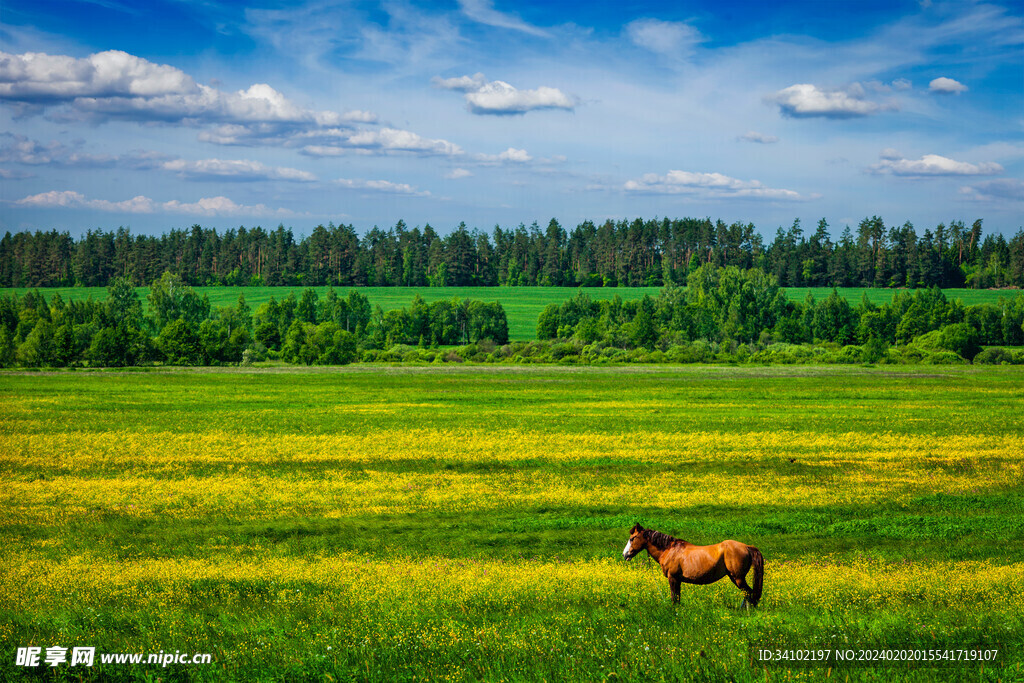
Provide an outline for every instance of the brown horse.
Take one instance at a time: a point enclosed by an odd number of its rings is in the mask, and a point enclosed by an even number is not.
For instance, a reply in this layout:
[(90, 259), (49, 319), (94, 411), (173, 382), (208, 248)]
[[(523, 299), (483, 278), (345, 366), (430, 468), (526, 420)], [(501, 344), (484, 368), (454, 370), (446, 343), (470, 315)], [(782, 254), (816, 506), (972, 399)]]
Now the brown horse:
[[(668, 578), (673, 603), (679, 603), (681, 583), (702, 585), (714, 583), (727, 575), (743, 593), (745, 598), (742, 605), (756, 607), (762, 595), (764, 562), (762, 554), (757, 548), (732, 540), (727, 540), (714, 545), (698, 546), (657, 531), (643, 528), (640, 524), (635, 524), (623, 552), (623, 559), (628, 560), (645, 549), (661, 565), (664, 576)], [(754, 571), (754, 585), (752, 589), (744, 579), (751, 567)]]

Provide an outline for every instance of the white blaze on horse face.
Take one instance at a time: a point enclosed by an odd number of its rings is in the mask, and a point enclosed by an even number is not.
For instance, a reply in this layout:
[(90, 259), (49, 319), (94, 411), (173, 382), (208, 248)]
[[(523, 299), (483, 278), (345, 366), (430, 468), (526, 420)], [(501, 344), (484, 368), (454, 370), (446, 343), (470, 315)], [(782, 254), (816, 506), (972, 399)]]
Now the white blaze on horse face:
[(627, 542), (623, 551), (623, 559), (628, 559), (629, 554), (631, 547), (631, 540), (630, 538)]

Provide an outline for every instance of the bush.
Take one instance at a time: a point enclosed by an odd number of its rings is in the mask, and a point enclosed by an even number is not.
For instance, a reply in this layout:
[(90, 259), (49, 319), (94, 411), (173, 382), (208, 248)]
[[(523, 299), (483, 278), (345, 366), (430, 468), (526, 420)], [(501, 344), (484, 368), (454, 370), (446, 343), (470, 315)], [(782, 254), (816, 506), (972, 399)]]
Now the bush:
[(750, 357), (752, 362), (772, 364), (803, 364), (823, 360), (819, 357), (825, 353), (825, 349), (813, 348), (807, 345), (798, 345), (786, 343), (776, 343)]
[(548, 354), (552, 360), (559, 360), (565, 356), (570, 355), (577, 355), (579, 350), (576, 345), (570, 342), (561, 342), (552, 345), (548, 351)]
[(915, 344), (901, 348), (899, 356), (899, 362), (906, 364), (932, 364), (936, 365), (957, 364), (962, 364), (966, 362), (963, 358), (953, 351), (923, 349)]
[(862, 362), (863, 354), (864, 356), (862, 347), (854, 345), (846, 345), (841, 350), (834, 354), (834, 362), (842, 364), (856, 364)]
[(923, 360), (923, 364), (944, 365), (952, 365), (966, 363), (965, 359), (955, 352), (951, 351), (939, 351), (928, 354)]
[(992, 365), (1009, 364), (1018, 364), (1024, 361), (1024, 353), (1015, 353), (1009, 349), (998, 347), (989, 347), (977, 354), (973, 359), (973, 363), (978, 364), (988, 364)]
[(966, 323), (955, 323), (929, 332), (919, 336), (912, 341), (911, 345), (925, 351), (936, 352), (952, 352), (965, 359), (972, 360), (982, 349), (978, 341), (978, 334), (976, 330)]

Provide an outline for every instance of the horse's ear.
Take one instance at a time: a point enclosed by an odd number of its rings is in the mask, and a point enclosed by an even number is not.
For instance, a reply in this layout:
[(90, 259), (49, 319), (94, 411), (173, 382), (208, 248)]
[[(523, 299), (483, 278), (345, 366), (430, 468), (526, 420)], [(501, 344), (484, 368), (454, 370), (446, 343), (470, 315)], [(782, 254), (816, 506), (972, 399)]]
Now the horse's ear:
[(642, 531), (643, 528), (638, 522), (634, 524), (634, 525), (630, 531), (631, 534), (637, 532)]

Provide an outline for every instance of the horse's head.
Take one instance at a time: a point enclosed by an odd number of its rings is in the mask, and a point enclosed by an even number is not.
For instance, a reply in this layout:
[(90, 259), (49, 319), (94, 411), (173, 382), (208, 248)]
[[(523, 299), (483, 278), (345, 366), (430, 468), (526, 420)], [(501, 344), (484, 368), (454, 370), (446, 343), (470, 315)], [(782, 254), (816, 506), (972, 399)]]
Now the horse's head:
[(622, 555), (624, 560), (628, 560), (643, 550), (646, 546), (646, 541), (641, 533), (645, 530), (637, 522), (630, 532), (630, 536), (626, 544)]

